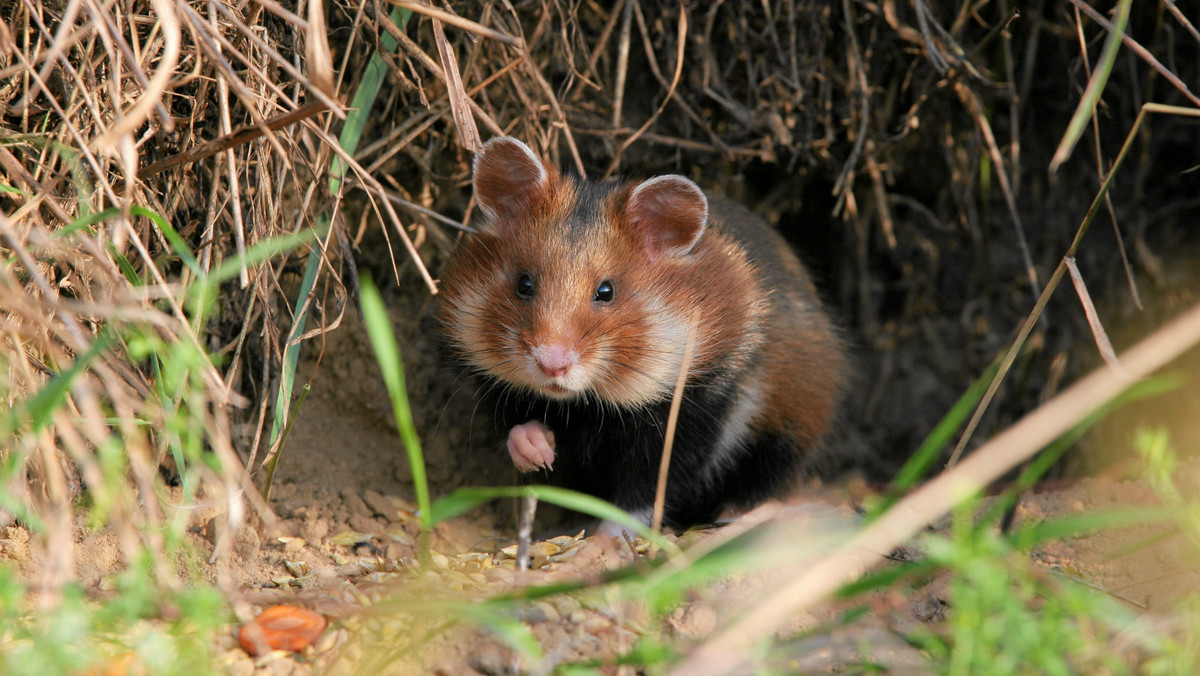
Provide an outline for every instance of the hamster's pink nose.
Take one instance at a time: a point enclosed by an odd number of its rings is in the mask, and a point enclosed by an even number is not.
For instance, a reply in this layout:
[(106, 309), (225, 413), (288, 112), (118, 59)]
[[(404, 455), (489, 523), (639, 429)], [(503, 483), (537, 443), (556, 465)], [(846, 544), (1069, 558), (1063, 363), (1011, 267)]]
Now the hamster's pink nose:
[(578, 354), (564, 345), (551, 344), (536, 347), (532, 351), (532, 355), (539, 369), (546, 375), (550, 377), (557, 377), (565, 375), (578, 361)]

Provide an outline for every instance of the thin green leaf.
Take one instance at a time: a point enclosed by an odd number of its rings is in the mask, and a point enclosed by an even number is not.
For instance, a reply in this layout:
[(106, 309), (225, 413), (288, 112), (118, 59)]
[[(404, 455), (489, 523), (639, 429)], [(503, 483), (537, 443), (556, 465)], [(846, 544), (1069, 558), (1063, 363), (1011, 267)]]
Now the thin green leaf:
[[(28, 525), (32, 531), (43, 532), (46, 526), (36, 511), (20, 492), (11, 491), (6, 487), (19, 485), (26, 480), (27, 456), (20, 452), (10, 451), (0, 455), (0, 509), (19, 519)], [(8, 438), (9, 432), (2, 428), (7, 426), (10, 420), (0, 420), (0, 438)], [(11, 567), (0, 565), (0, 576)], [(4, 610), (4, 604), (0, 602), (0, 611)]]
[(875, 571), (869, 572), (860, 578), (840, 588), (836, 593), (836, 597), (840, 599), (853, 598), (878, 589), (890, 588), (906, 580), (924, 578), (930, 576), (940, 567), (936, 564), (925, 560), (913, 560), (904, 562)]
[(461, 488), (434, 502), (430, 522), (437, 523), (459, 515), (483, 503), (499, 498), (535, 497), (542, 501), (560, 506), (626, 527), (639, 536), (662, 545), (668, 543), (665, 539), (625, 511), (599, 498), (556, 486), (533, 485), (525, 486)]
[[(268, 464), (267, 471), (263, 487), (263, 499), (268, 501), (274, 475), (291, 429), (298, 417), (298, 413), (300, 409), (311, 390), (311, 383), (305, 383), (294, 407), (289, 407), (290, 411), (287, 417), (287, 421), (281, 432), (278, 444), (278, 448)], [(285, 392), (281, 389), (279, 393), (282, 397)], [(277, 409), (275, 418), (279, 418)]]
[(126, 278), (132, 286), (137, 287), (143, 286), (142, 280), (128, 258), (118, 251), (111, 241), (106, 240), (104, 243), (105, 247), (114, 259)]
[(1019, 542), (1026, 546), (1033, 546), (1044, 542), (1078, 537), (1110, 529), (1132, 526), (1150, 525), (1168, 523), (1171, 519), (1171, 510), (1165, 508), (1125, 506), (1118, 511), (1081, 514), (1038, 522), (1017, 530), (1010, 538), (1014, 542)]
[(75, 148), (48, 135), (48, 131), (51, 117), (47, 115), (42, 121), (39, 133), (31, 134), (10, 134), (7, 129), (0, 127), (0, 146), (27, 144), (42, 151), (49, 150), (61, 158), (71, 174), (76, 193), (78, 209), (85, 217), (89, 212), (89, 205), (93, 191), (89, 173), (80, 160), (80, 154)]
[[(287, 405), (292, 395), (300, 347), (297, 338), (305, 333), (312, 304), (308, 303), (321, 263), (321, 255), (315, 249), (310, 252), (305, 272), (294, 305), (297, 311), (286, 341), (279, 386), (277, 393), (269, 444), (274, 449), (288, 416), (291, 408)], [(328, 222), (323, 216), (318, 222), (321, 230), (328, 226)], [(279, 453), (282, 449), (277, 449), (273, 462), (277, 461)], [(269, 481), (264, 487), (264, 492), (269, 492)]]
[(971, 413), (975, 406), (986, 391), (999, 366), (1000, 360), (996, 359), (968, 388), (943, 417), (897, 473), (889, 487), (889, 496), (880, 502), (867, 517), (869, 521), (884, 512), (899, 499), (896, 497), (915, 485), (925, 477), (940, 455), (941, 451), (950, 443), (955, 433)]
[(492, 605), (470, 604), (463, 603), (454, 605), (454, 610), (463, 618), (486, 628), (525, 658), (528, 663), (542, 660), (543, 652), (539, 643), (528, 626), (516, 619), (506, 612), (511, 609)]
[(1116, 9), (1116, 17), (1097, 66), (1080, 101), (1056, 150), (1050, 166), (1051, 172), (1068, 159), (1092, 116), (1109, 78), (1126, 29), (1133, 0), (1121, 0)]
[(666, 645), (651, 637), (643, 637), (631, 650), (615, 658), (588, 660), (564, 666), (560, 672), (566, 676), (577, 676), (612, 673), (612, 667), (623, 666), (638, 666), (659, 665), (678, 658), (679, 652), (672, 647)]
[(327, 231), (326, 225), (313, 229), (307, 229), (262, 240), (247, 248), (244, 254), (236, 255), (225, 260), (207, 275), (206, 283), (218, 285), (238, 275), (242, 266), (252, 267), (283, 252), (292, 250), (314, 241), (319, 237), (323, 237)]
[[(81, 230), (85, 230), (95, 235), (95, 224), (110, 220), (120, 214), (120, 210), (115, 207), (98, 212), (86, 213), (67, 225), (54, 231), (50, 236), (53, 240), (67, 237)], [(141, 286), (142, 282), (129, 260), (117, 250), (110, 240), (106, 239), (103, 243), (131, 284)], [(136, 215), (146, 215), (157, 222), (166, 223), (159, 216), (144, 208), (134, 206), (130, 211)], [(17, 257), (13, 256), (7, 260), (10, 265), (15, 261)], [(190, 252), (183, 246), (182, 251), (190, 256)]]
[(20, 428), (20, 417), (29, 416), (29, 430), (35, 434), (45, 428), (56, 411), (62, 406), (67, 394), (74, 382), (112, 342), (112, 335), (103, 331), (83, 355), (77, 357), (68, 369), (55, 375), (33, 396), (9, 411), (9, 420), (3, 437)]
[(32, 198), (32, 194), (14, 187), (5, 183), (0, 183), (0, 193), (14, 194), (27, 199)]
[(361, 294), (363, 318), (390, 397), (398, 428), (408, 456), (418, 505), (422, 534), (426, 537), (434, 522), (431, 509), (424, 461), (420, 443), (413, 421), (406, 389), (400, 350), (393, 333), (388, 315), (379, 292), (369, 278), (362, 278)]
[(1165, 374), (1135, 383), (1122, 393), (1099, 408), (1032, 458), (1013, 484), (1000, 499), (996, 500), (981, 518), (982, 524), (997, 520), (1019, 499), (1020, 495), (1029, 489), (1071, 448), (1096, 424), (1118, 408), (1134, 401), (1158, 395), (1182, 386), (1186, 380), (1182, 374)]
[(204, 273), (197, 260), (185, 241), (168, 221), (158, 214), (146, 208), (139, 206), (131, 206), (129, 212), (133, 215), (146, 217), (156, 224), (174, 251), (193, 273), (198, 277), (203, 277)]
[(51, 236), (53, 238), (63, 238), (69, 236), (77, 231), (85, 229), (94, 234), (95, 230), (92, 226), (97, 223), (107, 221), (115, 217), (120, 214), (119, 208), (114, 207), (98, 212), (85, 214), (66, 226), (55, 231)]

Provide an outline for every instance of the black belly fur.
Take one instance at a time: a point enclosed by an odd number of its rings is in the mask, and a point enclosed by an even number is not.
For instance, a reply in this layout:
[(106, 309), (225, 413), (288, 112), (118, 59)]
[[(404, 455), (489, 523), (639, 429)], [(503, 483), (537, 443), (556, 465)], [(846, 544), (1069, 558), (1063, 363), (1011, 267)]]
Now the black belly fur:
[[(510, 390), (502, 395), (498, 411), (502, 430), (536, 419), (554, 431), (556, 456), (550, 480), (569, 488), (594, 495), (630, 511), (649, 509), (653, 504), (670, 404), (668, 400), (637, 409), (617, 409), (594, 402), (561, 402)], [(746, 439), (709, 470), (724, 423), (737, 396), (732, 386), (698, 382), (686, 387), (673, 445), (663, 522), (675, 529), (713, 522), (725, 506), (751, 506), (779, 494), (796, 479), (801, 458), (792, 439), (778, 434), (760, 434)]]

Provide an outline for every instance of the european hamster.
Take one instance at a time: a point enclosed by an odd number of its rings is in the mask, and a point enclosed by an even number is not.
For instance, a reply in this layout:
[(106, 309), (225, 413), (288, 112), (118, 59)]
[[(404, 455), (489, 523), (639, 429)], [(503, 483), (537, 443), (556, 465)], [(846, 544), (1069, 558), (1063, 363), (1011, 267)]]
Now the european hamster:
[(442, 275), (441, 319), (450, 349), (485, 380), (485, 390), (494, 393), (511, 460), (522, 473), (543, 469), (568, 487), (601, 497), (648, 520), (655, 494), (668, 411), (690, 330), (697, 339), (685, 385), (668, 479), (664, 522), (675, 529), (713, 521), (725, 507), (747, 508), (789, 490), (830, 425), (847, 370), (844, 349), (804, 267), (776, 231), (746, 209), (722, 200), (708, 200), (695, 183), (679, 175), (660, 176), (640, 182), (592, 182), (564, 175), (544, 164), (523, 142), (507, 137), (491, 139), (474, 159), (474, 190), (484, 221), (461, 244)]

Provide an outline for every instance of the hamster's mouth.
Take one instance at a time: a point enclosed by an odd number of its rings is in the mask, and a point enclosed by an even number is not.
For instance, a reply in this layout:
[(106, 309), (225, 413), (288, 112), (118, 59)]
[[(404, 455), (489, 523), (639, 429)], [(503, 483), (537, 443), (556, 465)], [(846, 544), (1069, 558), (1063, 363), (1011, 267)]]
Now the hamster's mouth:
[(581, 392), (573, 388), (552, 380), (542, 380), (536, 384), (535, 388), (541, 395), (551, 399), (562, 401), (570, 400), (581, 396)]

